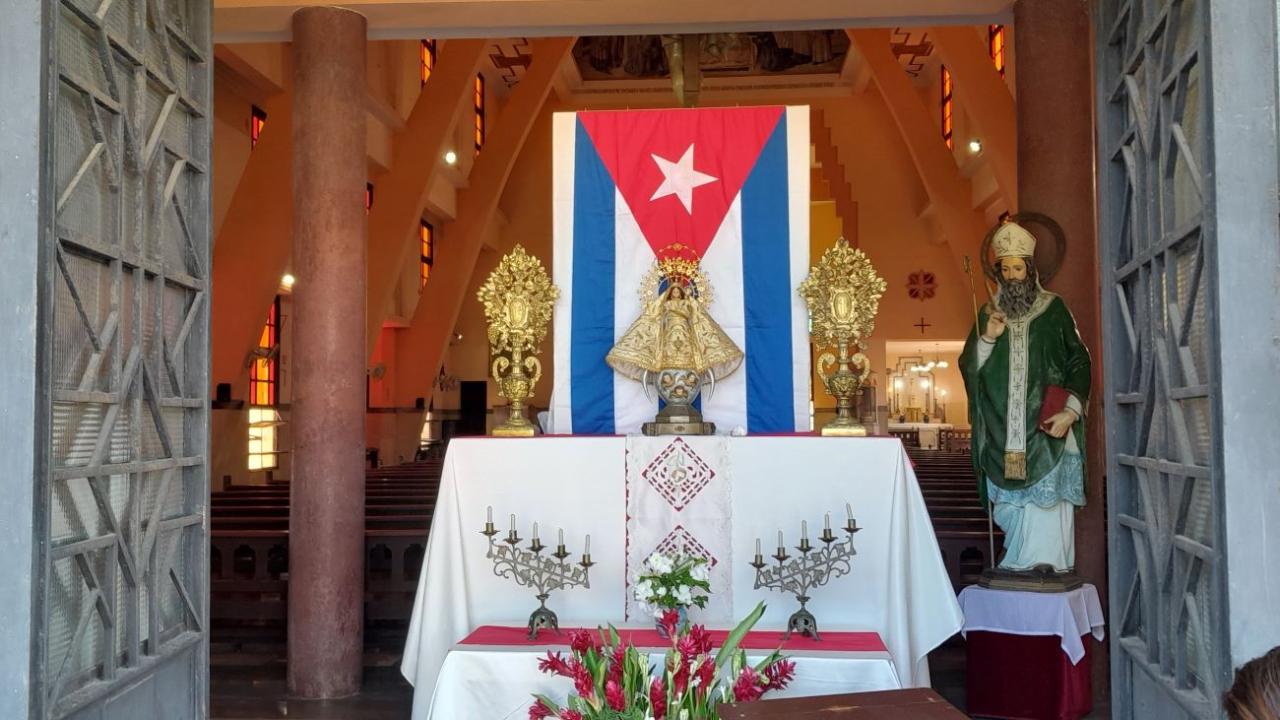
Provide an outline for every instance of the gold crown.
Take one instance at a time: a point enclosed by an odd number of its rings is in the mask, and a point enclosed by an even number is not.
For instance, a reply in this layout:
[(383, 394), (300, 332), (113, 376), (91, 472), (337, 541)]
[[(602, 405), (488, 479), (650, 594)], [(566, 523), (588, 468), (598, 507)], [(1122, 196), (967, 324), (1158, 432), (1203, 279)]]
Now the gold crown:
[(1034, 257), (1036, 238), (1027, 230), (1016, 222), (1009, 221), (1000, 226), (995, 233), (992, 240), (992, 246), (996, 260), (1011, 257)]
[(659, 271), (663, 277), (669, 280), (674, 280), (678, 279), (686, 281), (695, 277), (700, 273), (700, 265), (695, 261), (679, 257), (667, 257), (658, 261)]

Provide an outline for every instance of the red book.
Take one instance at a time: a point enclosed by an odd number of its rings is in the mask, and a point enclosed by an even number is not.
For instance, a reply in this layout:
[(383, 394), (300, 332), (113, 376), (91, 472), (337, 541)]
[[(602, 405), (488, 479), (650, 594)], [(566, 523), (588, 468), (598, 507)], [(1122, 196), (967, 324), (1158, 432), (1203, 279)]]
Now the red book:
[(1045, 428), (1050, 418), (1056, 414), (1064, 410), (1071, 395), (1065, 388), (1055, 385), (1050, 385), (1045, 388), (1038, 423), (1041, 428)]

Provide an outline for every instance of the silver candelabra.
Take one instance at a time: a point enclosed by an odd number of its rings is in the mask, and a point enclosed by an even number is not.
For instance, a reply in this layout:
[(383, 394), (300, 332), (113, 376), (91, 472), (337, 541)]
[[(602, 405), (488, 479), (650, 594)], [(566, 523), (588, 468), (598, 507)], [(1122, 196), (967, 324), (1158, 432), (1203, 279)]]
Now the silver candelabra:
[(824, 585), (832, 579), (848, 574), (851, 570), (851, 561), (856, 552), (853, 543), (853, 535), (860, 530), (852, 513), (851, 506), (846, 503), (847, 521), (842, 530), (848, 535), (839, 542), (830, 525), (830, 513), (826, 513), (823, 531), (819, 538), (822, 543), (821, 547), (810, 544), (806, 520), (801, 523), (801, 542), (795, 549), (801, 554), (796, 557), (788, 555), (782, 530), (778, 530), (778, 547), (772, 558), (777, 565), (766, 563), (761, 548), (761, 541), (757, 538), (754, 559), (750, 564), (756, 571), (754, 587), (794, 594), (801, 608), (790, 616), (783, 639), (789, 639), (793, 631), (820, 640), (816, 618), (806, 607), (812, 589)]
[(542, 552), (549, 547), (541, 542), (538, 533), (538, 522), (533, 523), (531, 540), (527, 548), (517, 547), (522, 540), (517, 534), (515, 513), (510, 515), (510, 528), (506, 538), (497, 540), (498, 533), (493, 522), (493, 510), (491, 506), (487, 508), (485, 529), (480, 533), (488, 537), (488, 549), (486, 557), (493, 561), (495, 576), (512, 579), (520, 586), (536, 589), (539, 607), (532, 612), (528, 621), (528, 639), (535, 640), (540, 629), (550, 628), (559, 634), (558, 617), (545, 603), (552, 591), (580, 587), (589, 588), (590, 567), (594, 565), (590, 553), (590, 534), (586, 535), (584, 551), (578, 563), (565, 562), (570, 555), (566, 548), (563, 529), (559, 530), (558, 542), (555, 551), (543, 557)]

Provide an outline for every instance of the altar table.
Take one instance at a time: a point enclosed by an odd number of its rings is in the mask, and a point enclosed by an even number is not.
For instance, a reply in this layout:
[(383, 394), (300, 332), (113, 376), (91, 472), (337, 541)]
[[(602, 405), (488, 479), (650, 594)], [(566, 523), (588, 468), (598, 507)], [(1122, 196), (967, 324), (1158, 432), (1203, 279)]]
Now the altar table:
[[(883, 640), (903, 687), (929, 685), (927, 653), (960, 629), (963, 619), (944, 566), (922, 496), (901, 442), (895, 438), (826, 438), (814, 436), (751, 436), (727, 438), (727, 456), (732, 468), (731, 528), (733, 617), (743, 618), (760, 600), (769, 605), (756, 629), (782, 629), (797, 605), (792, 597), (753, 588), (755, 570), (749, 565), (756, 538), (763, 538), (769, 553), (780, 528), (794, 546), (799, 520), (808, 520), (815, 534), (825, 511), (840, 519), (846, 502), (852, 504), (859, 526), (851, 573), (815, 591), (809, 605), (822, 630), (874, 631)], [(544, 542), (554, 542), (554, 530), (563, 527), (570, 552), (581, 553), (585, 533), (592, 537), (591, 587), (554, 593), (548, 602), (564, 627), (624, 623), (626, 498), (625, 493), (626, 438), (611, 436), (567, 436), (531, 438), (459, 438), (450, 442), (401, 667), (415, 689), (413, 718), (427, 719), (438, 676), (452, 647), (481, 625), (522, 625), (537, 604), (532, 592), (494, 575), (492, 562), (486, 558), (487, 538), (481, 534), (487, 507), (492, 505), (499, 530), (507, 529), (507, 513), (517, 513), (521, 537), (528, 537), (531, 522), (540, 522)]]
[[(454, 646), (446, 658), (435, 687), (428, 718), (438, 720), (461, 718), (526, 718), (535, 692), (562, 702), (573, 687), (570, 679), (539, 673), (536, 662), (549, 650), (568, 655), (569, 627), (559, 636), (544, 630), (535, 641), (527, 641), (525, 627), (483, 626)], [(894, 689), (901, 687), (889, 654), (876, 633), (824, 633), (821, 642), (795, 635), (784, 644), (777, 631), (753, 631), (740, 643), (750, 662), (757, 662), (779, 646), (797, 665), (796, 677), (786, 690), (767, 694), (767, 698), (781, 698)], [(654, 630), (619, 628), (621, 639), (649, 655), (650, 664), (659, 667), (669, 646)], [(711, 632), (715, 647), (721, 646), (727, 631)]]

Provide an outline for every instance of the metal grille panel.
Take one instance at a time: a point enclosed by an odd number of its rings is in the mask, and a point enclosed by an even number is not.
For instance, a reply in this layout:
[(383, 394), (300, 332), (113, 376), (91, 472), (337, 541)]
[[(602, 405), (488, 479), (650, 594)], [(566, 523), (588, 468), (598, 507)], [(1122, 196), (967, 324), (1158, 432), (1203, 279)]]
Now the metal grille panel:
[(1099, 171), (1102, 184), (1104, 318), (1107, 329), (1106, 414), (1111, 438), (1108, 449), (1112, 632), (1114, 677), (1113, 702), (1118, 718), (1163, 711), (1170, 717), (1216, 718), (1227, 671), (1222, 543), (1218, 428), (1213, 413), (1219, 389), (1211, 352), (1216, 340), (1214, 295), (1207, 263), (1214, 250), (1213, 201), (1204, 175), (1211, 154), (1207, 78), (1208, 0), (1107, 0), (1097, 4), (1099, 95)]
[(208, 352), (210, 13), (209, 0), (60, 0), (52, 16), (55, 85), (49, 135), (53, 225), (46, 234), (53, 276), (49, 381), (51, 387), (49, 473), (43, 480), (48, 511), (40, 704), (42, 717), (136, 718), (138, 709), (165, 708), (165, 718), (201, 717), (206, 713)]

